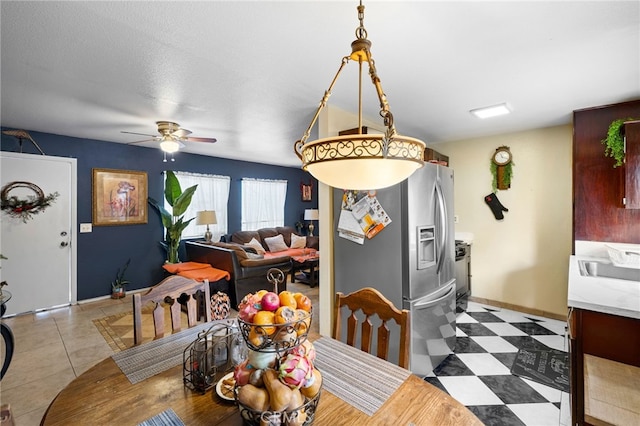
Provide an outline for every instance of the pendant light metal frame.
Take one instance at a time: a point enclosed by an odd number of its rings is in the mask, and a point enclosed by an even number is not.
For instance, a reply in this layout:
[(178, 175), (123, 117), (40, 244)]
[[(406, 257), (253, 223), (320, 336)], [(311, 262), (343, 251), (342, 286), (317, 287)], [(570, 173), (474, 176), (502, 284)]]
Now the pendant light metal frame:
[[(351, 43), (352, 53), (342, 58), (341, 65), (323, 97), (309, 125), (301, 139), (294, 144), (294, 151), (302, 162), (302, 168), (310, 173), (320, 181), (334, 187), (357, 190), (364, 190), (388, 187), (405, 179), (424, 164), (424, 155), (425, 143), (419, 139), (398, 135), (395, 128), (393, 116), (376, 71), (375, 64), (370, 51), (371, 43), (367, 38), (367, 33), (363, 23), (364, 17), (364, 7), (361, 0), (357, 9), (360, 24), (356, 31), (356, 40)], [(359, 68), (358, 134), (328, 137), (307, 142), (311, 131), (330, 96), (333, 88), (342, 70), (350, 60), (358, 61)], [(362, 134), (362, 78), (364, 62), (368, 63), (370, 77), (380, 102), (380, 114), (386, 127), (385, 134)]]

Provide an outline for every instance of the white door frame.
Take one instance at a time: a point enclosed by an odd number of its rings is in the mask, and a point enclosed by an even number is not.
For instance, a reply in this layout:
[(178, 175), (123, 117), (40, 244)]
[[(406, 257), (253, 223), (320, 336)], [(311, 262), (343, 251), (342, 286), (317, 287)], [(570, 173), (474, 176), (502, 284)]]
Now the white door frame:
[(69, 240), (70, 244), (70, 269), (69, 274), (70, 278), (69, 295), (69, 301), (71, 305), (77, 304), (77, 235), (78, 231), (77, 216), (77, 158), (57, 157), (53, 156), (17, 153), (0, 151), (0, 157), (22, 159), (26, 160), (33, 159), (44, 159), (48, 161), (63, 162), (70, 164), (70, 192), (69, 196), (70, 200), (70, 227), (71, 231)]

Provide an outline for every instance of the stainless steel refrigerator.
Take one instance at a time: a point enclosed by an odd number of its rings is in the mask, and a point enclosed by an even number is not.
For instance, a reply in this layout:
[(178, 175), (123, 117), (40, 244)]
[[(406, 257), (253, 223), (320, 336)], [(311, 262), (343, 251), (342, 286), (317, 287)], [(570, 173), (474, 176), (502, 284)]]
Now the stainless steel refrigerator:
[[(455, 346), (456, 291), (453, 192), (454, 178), (452, 169), (431, 163), (427, 163), (406, 180), (389, 188), (377, 190), (376, 195), (378, 201), (392, 221), (371, 239), (366, 239), (362, 245), (338, 236), (337, 229), (334, 235), (335, 290), (346, 294), (364, 287), (376, 288), (398, 307), (409, 309), (411, 317), (410, 370), (415, 374), (424, 375), (429, 373), (452, 352)], [(334, 189), (334, 217), (339, 218), (342, 208), (343, 190)], [(390, 361), (397, 361), (397, 348), (390, 348)]]

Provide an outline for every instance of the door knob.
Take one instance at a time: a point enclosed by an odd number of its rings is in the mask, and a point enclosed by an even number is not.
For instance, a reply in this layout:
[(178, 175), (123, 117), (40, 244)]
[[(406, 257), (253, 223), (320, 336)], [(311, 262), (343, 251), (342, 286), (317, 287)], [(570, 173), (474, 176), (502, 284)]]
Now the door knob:
[(69, 245), (69, 243), (64, 241), (60, 243), (60, 247), (65, 247)]

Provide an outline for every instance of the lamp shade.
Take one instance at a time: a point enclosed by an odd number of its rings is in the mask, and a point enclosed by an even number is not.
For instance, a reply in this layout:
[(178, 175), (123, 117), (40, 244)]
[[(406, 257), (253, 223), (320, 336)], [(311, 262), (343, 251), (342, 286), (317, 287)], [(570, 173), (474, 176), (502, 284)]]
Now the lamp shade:
[(319, 220), (319, 210), (317, 209), (305, 209), (304, 220)]
[(217, 223), (217, 219), (215, 211), (211, 210), (212, 211), (206, 210), (204, 211), (198, 211), (197, 214), (196, 221), (196, 225), (204, 225), (215, 224)]
[(174, 153), (178, 151), (180, 147), (180, 144), (176, 141), (169, 139), (167, 140), (163, 140), (160, 144), (161, 150), (168, 153)]

